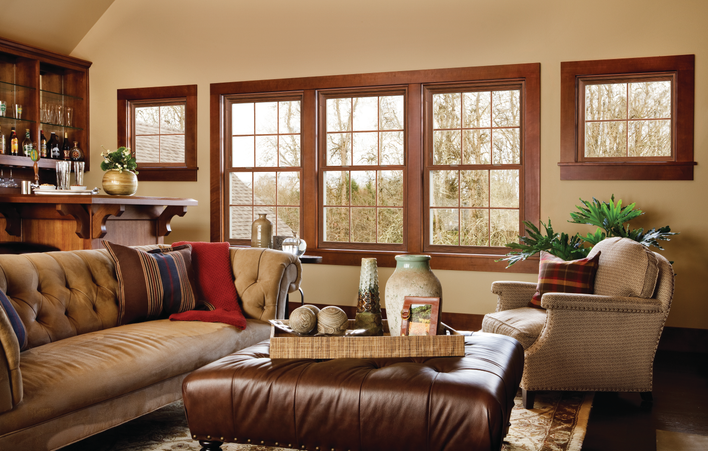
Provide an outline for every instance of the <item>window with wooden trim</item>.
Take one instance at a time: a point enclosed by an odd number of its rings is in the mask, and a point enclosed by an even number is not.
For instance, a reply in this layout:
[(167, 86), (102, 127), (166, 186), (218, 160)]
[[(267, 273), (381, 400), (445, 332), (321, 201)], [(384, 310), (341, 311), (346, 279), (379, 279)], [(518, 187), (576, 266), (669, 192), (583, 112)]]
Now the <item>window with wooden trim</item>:
[(196, 128), (196, 101), (197, 89), (196, 85), (163, 87), (126, 89), (118, 90), (118, 145), (130, 147), (136, 158), (141, 181), (197, 181)]
[[(308, 243), (308, 253), (322, 256), (325, 264), (359, 265), (362, 257), (377, 257), (379, 266), (394, 266), (396, 253), (424, 253), (433, 255), (433, 267), (445, 269), (500, 270), (506, 265), (496, 261), (508, 251), (503, 245), (517, 240), (524, 220), (538, 224), (540, 199), (539, 138), (540, 100), (540, 66), (536, 64), (351, 75), (211, 84), (211, 99), (212, 135), (211, 171), (212, 203), (211, 240), (228, 240), (235, 245), (249, 245), (250, 227), (257, 211), (270, 211), (279, 217), (268, 216), (279, 231), (281, 208), (299, 208), (299, 222), (282, 219), (291, 230), (298, 229)], [(299, 98), (300, 130), (275, 128), (262, 134), (272, 140), (265, 146), (273, 156), (259, 160), (258, 105), (291, 102)], [(281, 137), (297, 139), (300, 146), (300, 166), (282, 165), (276, 151)], [(288, 202), (280, 203), (280, 176), (292, 177), (298, 189), (282, 190)], [(250, 200), (234, 202), (234, 178)], [(525, 261), (511, 270), (537, 272), (537, 264)], [(256, 177), (268, 177), (259, 189)], [(235, 105), (249, 113), (236, 114)]]
[(301, 210), (301, 101), (300, 96), (255, 98), (232, 96), (226, 98), (227, 128), (227, 179), (225, 185), (228, 192), (228, 201), (225, 211), (227, 238), (235, 242), (251, 239), (251, 224), (259, 214), (264, 214), (273, 223), (273, 235), (292, 236), (293, 232), (300, 234)]
[(693, 179), (693, 120), (694, 56), (682, 56), (562, 63), (561, 69), (562, 75), (561, 160), (561, 179)]

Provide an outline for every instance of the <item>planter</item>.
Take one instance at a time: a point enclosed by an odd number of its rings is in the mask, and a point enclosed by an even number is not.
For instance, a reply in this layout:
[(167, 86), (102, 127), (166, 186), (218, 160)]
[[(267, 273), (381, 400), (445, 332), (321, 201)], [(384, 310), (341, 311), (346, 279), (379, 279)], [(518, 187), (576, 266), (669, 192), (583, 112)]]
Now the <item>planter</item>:
[(126, 170), (122, 172), (115, 170), (109, 170), (104, 173), (102, 180), (102, 187), (105, 192), (110, 195), (120, 195), (131, 196), (137, 191), (138, 181), (136, 174)]
[(401, 322), (401, 314), (405, 296), (440, 297), (440, 310), (442, 314), (442, 288), (439, 280), (431, 270), (429, 265), (430, 255), (396, 255), (397, 267), (388, 280), (385, 287), (385, 306), (391, 336), (400, 336)]

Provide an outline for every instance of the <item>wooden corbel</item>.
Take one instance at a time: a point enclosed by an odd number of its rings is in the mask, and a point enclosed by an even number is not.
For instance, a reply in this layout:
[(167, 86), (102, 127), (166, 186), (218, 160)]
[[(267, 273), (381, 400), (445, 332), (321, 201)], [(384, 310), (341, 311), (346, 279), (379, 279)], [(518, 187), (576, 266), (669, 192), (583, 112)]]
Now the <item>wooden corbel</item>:
[(17, 208), (11, 204), (7, 203), (2, 203), (0, 206), (0, 213), (4, 217), (6, 221), (6, 225), (5, 230), (8, 234), (14, 236), (21, 237), (21, 217), (17, 210)]
[(171, 231), (170, 220), (176, 215), (182, 217), (186, 214), (187, 210), (187, 206), (167, 206), (160, 215), (157, 221), (156, 228), (156, 233), (158, 237), (170, 235)]
[(120, 217), (125, 211), (125, 205), (119, 204), (105, 204), (99, 206), (93, 211), (92, 224), (92, 238), (102, 238), (107, 234), (106, 223), (109, 216), (113, 216)]
[(81, 239), (90, 239), (91, 218), (89, 213), (83, 205), (79, 204), (57, 204), (56, 209), (63, 217), (68, 215), (73, 217), (76, 223), (76, 228), (75, 232)]

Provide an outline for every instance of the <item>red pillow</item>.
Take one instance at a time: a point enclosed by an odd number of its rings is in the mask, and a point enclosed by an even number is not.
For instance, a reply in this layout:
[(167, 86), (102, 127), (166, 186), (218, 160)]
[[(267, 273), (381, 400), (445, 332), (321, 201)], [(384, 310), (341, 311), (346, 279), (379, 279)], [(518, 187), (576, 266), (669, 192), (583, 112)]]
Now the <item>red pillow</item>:
[(544, 293), (551, 292), (579, 293), (592, 294), (594, 289), (594, 281), (597, 270), (600, 253), (599, 251), (594, 257), (570, 261), (566, 261), (549, 253), (542, 251), (539, 266), (539, 272), (537, 290), (529, 304), (530, 307), (541, 308), (541, 298)]
[(238, 296), (235, 287), (230, 259), (229, 242), (191, 242), (183, 241), (173, 243), (173, 247), (189, 243), (192, 247), (192, 262), (197, 282), (197, 291), (200, 300), (208, 307), (210, 311), (192, 311), (171, 315), (170, 320), (196, 320), (208, 322), (222, 322), (233, 325), (241, 329), (245, 329), (247, 323), (238, 302)]

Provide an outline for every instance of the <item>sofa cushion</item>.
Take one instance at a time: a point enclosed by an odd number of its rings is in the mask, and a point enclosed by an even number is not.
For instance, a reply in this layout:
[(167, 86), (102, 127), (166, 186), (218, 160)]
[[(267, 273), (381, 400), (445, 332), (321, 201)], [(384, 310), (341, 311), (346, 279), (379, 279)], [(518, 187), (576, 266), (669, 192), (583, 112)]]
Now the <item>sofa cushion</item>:
[(118, 295), (119, 307), (119, 324), (124, 324), (158, 318), (162, 316), (193, 309), (197, 305), (194, 293), (194, 278), (191, 261), (191, 246), (157, 250), (146, 252), (106, 241), (102, 242), (115, 262), (116, 274), (119, 285)]
[(539, 264), (539, 272), (537, 289), (533, 297), (529, 303), (529, 307), (541, 308), (541, 299), (543, 294), (549, 292), (579, 293), (592, 294), (594, 285), (595, 276), (597, 271), (600, 252), (598, 252), (591, 258), (587, 258), (570, 261), (566, 261), (549, 253), (542, 251)]
[(2, 290), (0, 290), (0, 306), (4, 311), (10, 323), (12, 330), (16, 337), (19, 344), (20, 350), (24, 350), (27, 348), (28, 342), (26, 329), (13, 305)]
[(59, 417), (65, 414), (117, 397), (189, 372), (240, 349), (270, 338), (270, 323), (250, 319), (248, 329), (241, 331), (221, 323), (173, 322), (165, 319), (125, 325), (71, 337), (24, 351), (20, 362), (24, 388), (24, 400), (12, 410), (4, 413), (0, 422), (0, 435)]
[(642, 244), (628, 238), (615, 237), (606, 239), (594, 246), (589, 255), (589, 258), (602, 251), (601, 263), (596, 274), (594, 294), (617, 297), (629, 297), (652, 298), (656, 284), (659, 270), (659, 261), (655, 253)]
[(521, 308), (506, 310), (488, 314), (484, 316), (482, 327), (482, 332), (496, 333), (512, 337), (518, 340), (522, 345), (526, 349), (534, 343), (540, 334), (545, 323), (547, 314), (545, 310), (531, 307), (521, 307)]

